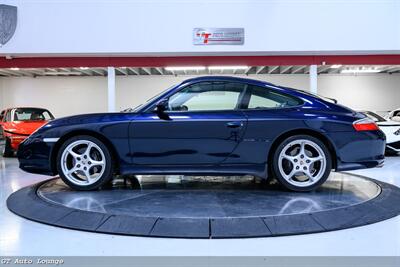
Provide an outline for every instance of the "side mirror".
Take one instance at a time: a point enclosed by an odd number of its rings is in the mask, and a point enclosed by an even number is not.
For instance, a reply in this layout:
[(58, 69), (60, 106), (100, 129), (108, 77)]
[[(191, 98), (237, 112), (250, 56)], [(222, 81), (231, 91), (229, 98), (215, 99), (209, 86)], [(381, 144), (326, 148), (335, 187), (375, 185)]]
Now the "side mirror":
[(154, 110), (158, 113), (164, 113), (167, 109), (168, 111), (168, 99), (164, 99), (160, 101), (156, 104), (156, 110)]
[(167, 113), (164, 112), (168, 110), (168, 99), (162, 99), (164, 100), (160, 100), (156, 105), (155, 111), (159, 118), (165, 120), (170, 120), (170, 118)]

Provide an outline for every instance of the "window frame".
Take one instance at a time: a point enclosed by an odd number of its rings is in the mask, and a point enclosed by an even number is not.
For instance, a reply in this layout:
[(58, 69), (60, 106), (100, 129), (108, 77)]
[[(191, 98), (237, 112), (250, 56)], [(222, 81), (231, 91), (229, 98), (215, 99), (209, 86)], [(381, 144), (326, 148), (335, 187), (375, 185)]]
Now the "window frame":
[[(252, 84), (248, 84), (246, 88), (246, 92), (242, 100), (243, 102), (240, 103), (240, 110), (245, 111), (266, 111), (283, 110), (287, 109), (298, 108), (304, 105), (304, 101), (300, 98), (289, 94), (288, 93), (280, 92), (268, 86), (261, 86)], [(291, 98), (292, 98), (298, 101), (300, 103), (297, 105), (284, 107), (280, 107), (268, 108), (267, 107), (263, 108), (249, 108), (250, 101), (252, 92), (252, 87), (256, 87), (271, 91), (274, 93)]]
[[(215, 109), (199, 110), (190, 110), (186, 111), (182, 110), (183, 111), (175, 110), (169, 110), (165, 111), (166, 114), (173, 113), (200, 113), (219, 112), (223, 113), (224, 112), (234, 112), (241, 111), (241, 109), (239, 108), (243, 98), (245, 95), (250, 84), (246, 83), (233, 81), (224, 80), (218, 81), (220, 80), (212, 80), (208, 81), (201, 81), (189, 84), (181, 88), (177, 91), (165, 98), (163, 98), (169, 101), (171, 97), (179, 93), (189, 87), (202, 83), (210, 83), (212, 84), (217, 83), (221, 83), (225, 84), (232, 83), (238, 84), (243, 86), (243, 88), (239, 94), (238, 98), (235, 105), (234, 109), (221, 109), (213, 110)], [(153, 104), (148, 110), (148, 112), (154, 112), (157, 105), (157, 103)]]

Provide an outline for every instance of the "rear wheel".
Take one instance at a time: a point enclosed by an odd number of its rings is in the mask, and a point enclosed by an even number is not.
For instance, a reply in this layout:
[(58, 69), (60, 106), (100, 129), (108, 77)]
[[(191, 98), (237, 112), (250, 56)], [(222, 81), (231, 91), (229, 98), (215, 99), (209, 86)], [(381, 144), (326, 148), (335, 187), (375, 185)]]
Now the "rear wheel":
[(14, 152), (11, 147), (11, 140), (9, 138), (5, 138), (5, 144), (3, 145), (3, 149), (2, 153), (3, 157), (12, 157), (14, 154)]
[(282, 185), (288, 189), (295, 191), (310, 191), (315, 189), (326, 181), (331, 171), (332, 165), (330, 152), (320, 140), (314, 137), (306, 135), (297, 135), (288, 138), (279, 145), (276, 150), (273, 157), (273, 174)]
[(57, 169), (60, 176), (63, 181), (72, 188), (76, 190), (93, 190), (98, 188), (105, 184), (112, 179), (114, 169), (111, 154), (106, 146), (99, 140), (91, 136), (82, 135), (68, 139), (61, 147), (58, 153), (57, 160)]

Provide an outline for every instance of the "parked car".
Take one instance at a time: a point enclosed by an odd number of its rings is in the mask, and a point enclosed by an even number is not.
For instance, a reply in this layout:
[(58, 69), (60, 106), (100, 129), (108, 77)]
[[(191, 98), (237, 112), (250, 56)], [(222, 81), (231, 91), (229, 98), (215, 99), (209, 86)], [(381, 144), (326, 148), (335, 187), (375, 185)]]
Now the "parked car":
[(99, 188), (110, 180), (114, 174), (157, 174), (234, 175), (249, 174), (265, 178), (273, 176), (286, 188), (297, 191), (309, 191), (315, 189), (325, 182), (332, 170), (341, 171), (380, 166), (384, 160), (385, 136), (373, 120), (363, 114), (305, 92), (251, 79), (207, 76), (187, 80), (151, 99), (147, 103), (123, 113), (107, 113), (80, 115), (54, 120), (38, 130), (22, 143), (18, 152), (20, 168), (28, 172), (52, 175), (59, 174), (62, 180), (71, 187), (78, 190), (91, 190)]
[(23, 107), (17, 108), (11, 108), (3, 110), (0, 115), (0, 124), (2, 135), (4, 136), (5, 142), (2, 153), (3, 157), (8, 157), (13, 156), (15, 151), (17, 151), (20, 143), (40, 127), (45, 124), (50, 120), (54, 119), (53, 115), (46, 109), (41, 108)]
[(388, 113), (385, 117), (385, 119), (393, 121), (400, 122), (400, 108), (396, 109)]
[(400, 121), (398, 122), (390, 120), (388, 120), (381, 116), (373, 112), (369, 111), (363, 111), (367, 116), (374, 120), (383, 132), (385, 133), (386, 137), (386, 153), (389, 154), (399, 154), (400, 152)]

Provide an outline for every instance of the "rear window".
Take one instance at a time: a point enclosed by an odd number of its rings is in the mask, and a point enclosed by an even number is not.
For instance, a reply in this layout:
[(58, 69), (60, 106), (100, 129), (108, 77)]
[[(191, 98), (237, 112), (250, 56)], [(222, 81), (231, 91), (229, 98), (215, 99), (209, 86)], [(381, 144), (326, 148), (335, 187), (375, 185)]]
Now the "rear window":
[(250, 89), (248, 109), (271, 109), (291, 107), (298, 106), (304, 103), (299, 99), (295, 97), (272, 90), (267, 88), (255, 86), (251, 86)]

